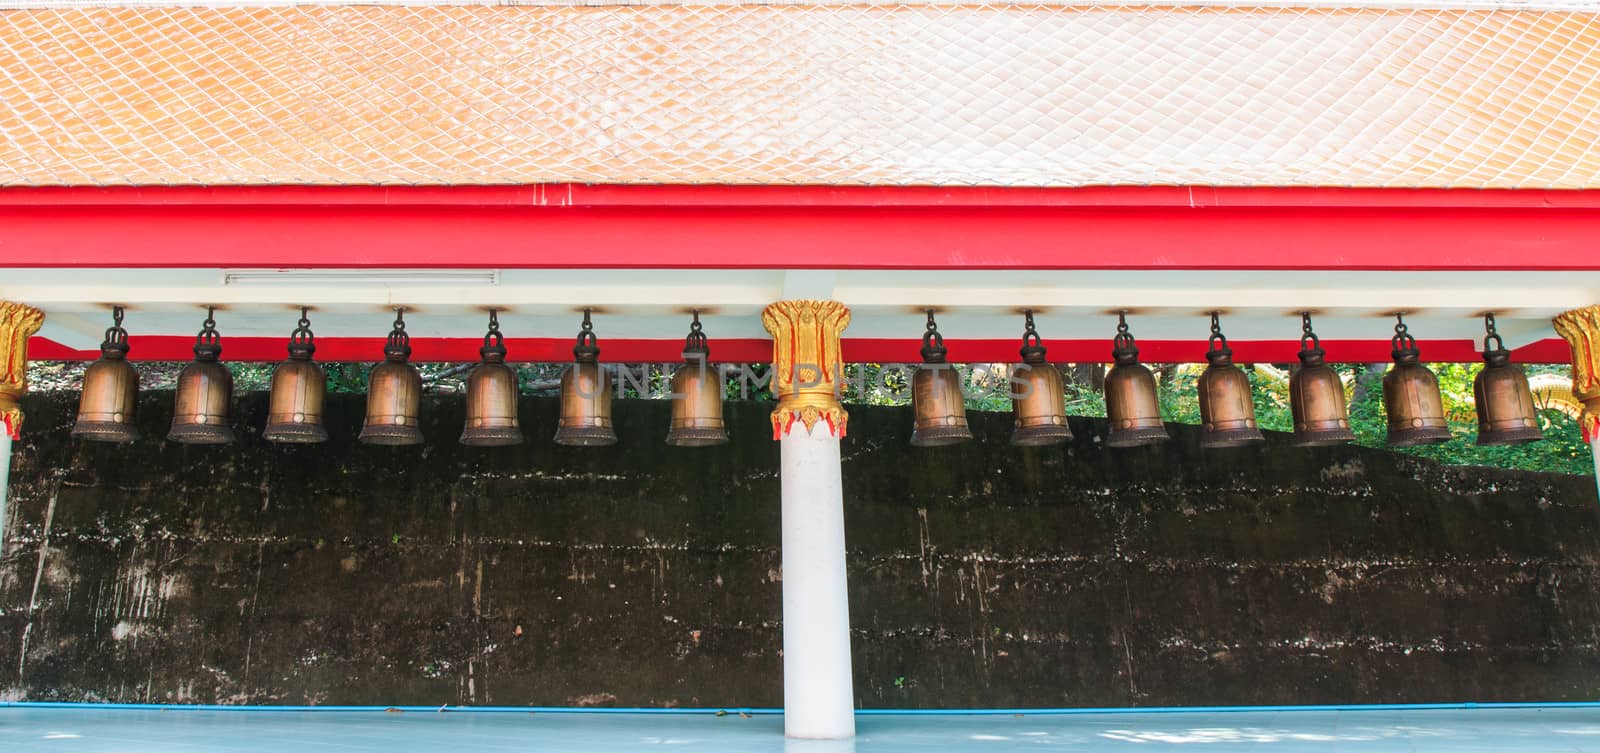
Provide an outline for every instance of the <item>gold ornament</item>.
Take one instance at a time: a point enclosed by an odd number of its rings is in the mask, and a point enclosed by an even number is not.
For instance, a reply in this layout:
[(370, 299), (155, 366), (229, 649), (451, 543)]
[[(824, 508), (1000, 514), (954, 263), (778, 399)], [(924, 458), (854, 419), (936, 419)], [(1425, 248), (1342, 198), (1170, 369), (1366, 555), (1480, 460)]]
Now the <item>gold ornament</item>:
[(23, 304), (0, 300), (0, 424), (12, 439), (19, 438), (23, 416), (18, 402), (27, 390), (27, 346), (29, 338), (39, 330), (45, 318), (42, 311)]
[(780, 401), (772, 414), (774, 440), (781, 439), (798, 420), (810, 432), (818, 421), (826, 421), (831, 433), (839, 437), (845, 437), (848, 415), (838, 399), (843, 370), (839, 337), (850, 321), (850, 311), (840, 302), (821, 300), (790, 300), (773, 303), (764, 309), (762, 318), (765, 329), (774, 337), (773, 378), (771, 388)]
[(1600, 438), (1600, 304), (1564, 312), (1553, 319), (1554, 330), (1568, 341), (1571, 350), (1573, 367), (1572, 395), (1585, 406), (1578, 419), (1583, 438), (1591, 444)]

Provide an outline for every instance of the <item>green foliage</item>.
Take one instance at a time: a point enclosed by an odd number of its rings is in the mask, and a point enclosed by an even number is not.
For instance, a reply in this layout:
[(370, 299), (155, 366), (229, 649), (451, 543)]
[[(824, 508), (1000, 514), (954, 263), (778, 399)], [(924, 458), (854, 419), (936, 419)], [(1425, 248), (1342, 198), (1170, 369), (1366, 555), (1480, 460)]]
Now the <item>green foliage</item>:
[[(1395, 448), (1397, 452), (1428, 458), (1445, 464), (1493, 466), (1523, 470), (1592, 475), (1594, 470), (1590, 449), (1583, 441), (1576, 421), (1558, 411), (1547, 409), (1540, 412), (1540, 422), (1546, 438), (1540, 442), (1514, 446), (1481, 447), (1476, 444), (1477, 425), (1473, 402), (1473, 381), (1481, 366), (1472, 364), (1436, 364), (1430, 366), (1438, 376), (1443, 400), (1453, 438), (1444, 444), (1409, 448)], [(1352, 400), (1350, 407), (1352, 427), (1357, 434), (1359, 444), (1372, 447), (1386, 447), (1387, 423), (1381, 400), (1381, 389), (1373, 389), (1360, 399)], [(1563, 373), (1567, 370), (1547, 368), (1539, 370), (1546, 373)]]
[[(1367, 373), (1368, 365), (1348, 364), (1335, 366), (1346, 379), (1351, 425), (1360, 445), (1388, 449), (1448, 464), (1490, 466), (1523, 470), (1592, 475), (1594, 471), (1589, 448), (1583, 441), (1575, 420), (1555, 410), (1541, 410), (1540, 418), (1545, 441), (1517, 446), (1480, 447), (1476, 443), (1477, 424), (1473, 397), (1473, 381), (1481, 366), (1476, 364), (1430, 364), (1437, 376), (1453, 439), (1444, 444), (1407, 448), (1387, 447), (1387, 420), (1382, 403), (1380, 375), (1385, 366), (1376, 364), (1377, 373)], [(1196, 424), (1200, 421), (1196, 384), (1201, 368), (1156, 364), (1162, 375), (1160, 395), (1163, 418), (1172, 422)], [(1259, 373), (1251, 377), (1258, 425), (1265, 430), (1292, 431), (1292, 418), (1286, 388), (1273, 386)], [(1530, 373), (1568, 373), (1564, 367), (1530, 367)], [(1367, 390), (1355, 390), (1354, 385), (1365, 373), (1370, 384)]]

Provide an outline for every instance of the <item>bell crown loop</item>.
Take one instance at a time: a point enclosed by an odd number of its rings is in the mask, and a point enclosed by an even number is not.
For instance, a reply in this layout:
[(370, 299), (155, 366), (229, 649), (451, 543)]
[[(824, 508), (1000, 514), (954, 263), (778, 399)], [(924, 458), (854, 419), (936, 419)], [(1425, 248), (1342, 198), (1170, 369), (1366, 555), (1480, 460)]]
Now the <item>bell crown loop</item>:
[(193, 348), (193, 352), (197, 359), (203, 361), (214, 361), (218, 360), (222, 351), (220, 340), (220, 334), (217, 329), (214, 315), (215, 307), (208, 306), (206, 319), (197, 335), (196, 342)]
[(709, 344), (698, 315), (698, 309), (692, 312), (692, 320), (689, 333), (686, 337), (682, 355), (685, 360), (697, 359), (703, 361), (709, 356)]
[(503, 363), (507, 354), (507, 350), (504, 344), (504, 337), (500, 331), (497, 313), (498, 309), (490, 309), (489, 314), (489, 322), (483, 345), (480, 349), (480, 357), (484, 362), (493, 363)]
[(921, 354), (925, 363), (942, 363), (946, 362), (948, 350), (944, 345), (943, 336), (938, 332), (933, 309), (925, 309), (927, 318), (926, 325), (926, 330), (923, 336), (923, 345), (921, 349)]
[(1031, 364), (1041, 364), (1046, 362), (1046, 350), (1042, 343), (1042, 339), (1036, 330), (1032, 310), (1025, 310), (1025, 328), (1022, 338), (1022, 346), (1019, 352), (1025, 362)]
[(407, 361), (413, 351), (409, 343), (409, 336), (406, 332), (403, 316), (405, 308), (395, 308), (396, 316), (392, 331), (388, 334), (384, 351), (386, 360), (391, 362), (402, 363)]
[(1313, 330), (1310, 312), (1301, 312), (1302, 326), (1301, 349), (1298, 356), (1303, 366), (1318, 366), (1324, 364), (1325, 352), (1320, 343), (1320, 339)]
[(1213, 311), (1210, 315), (1210, 335), (1208, 341), (1208, 348), (1206, 356), (1209, 363), (1220, 366), (1231, 365), (1233, 352), (1228, 345), (1227, 340), (1220, 327), (1219, 312)]
[(1120, 310), (1118, 314), (1118, 323), (1113, 341), (1113, 357), (1117, 364), (1129, 364), (1137, 362), (1139, 351), (1126, 319), (1127, 310)]
[(113, 306), (113, 325), (105, 330), (104, 337), (101, 347), (102, 355), (107, 358), (116, 359), (124, 358), (130, 349), (127, 332), (122, 326), (125, 311), (123, 306)]
[(597, 344), (597, 338), (593, 331), (593, 326), (591, 318), (591, 309), (585, 307), (580, 331), (577, 336), (573, 352), (576, 361), (582, 363), (592, 363), (597, 362), (600, 351)]
[(294, 360), (310, 360), (315, 351), (315, 337), (310, 327), (310, 322), (308, 316), (309, 311), (308, 307), (302, 307), (301, 314), (296, 327), (291, 333), (288, 345), (289, 357)]
[(1391, 340), (1393, 360), (1397, 363), (1414, 363), (1418, 361), (1420, 354), (1416, 339), (1409, 334), (1407, 325), (1403, 322), (1403, 314), (1397, 312), (1396, 317), (1395, 333)]

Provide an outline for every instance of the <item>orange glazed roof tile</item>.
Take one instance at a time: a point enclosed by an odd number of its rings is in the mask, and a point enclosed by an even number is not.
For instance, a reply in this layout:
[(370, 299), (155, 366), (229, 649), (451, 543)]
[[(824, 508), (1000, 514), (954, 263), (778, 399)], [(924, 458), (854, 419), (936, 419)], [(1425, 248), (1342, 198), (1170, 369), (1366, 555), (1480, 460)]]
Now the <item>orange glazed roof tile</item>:
[(1600, 15), (1570, 11), (1010, 5), (653, 5), (635, 6), (367, 6), (28, 8), (0, 11), (0, 185), (227, 184), (493, 184), (546, 182), (1059, 186), (1186, 183), (1249, 186), (1600, 188)]

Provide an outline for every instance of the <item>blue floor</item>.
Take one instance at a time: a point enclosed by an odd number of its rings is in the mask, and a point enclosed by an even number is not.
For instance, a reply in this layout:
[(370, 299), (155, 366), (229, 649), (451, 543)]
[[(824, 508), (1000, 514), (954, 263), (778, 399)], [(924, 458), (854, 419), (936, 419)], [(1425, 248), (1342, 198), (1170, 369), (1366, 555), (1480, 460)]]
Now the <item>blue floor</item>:
[(781, 715), (595, 714), (549, 712), (463, 713), (459, 712), (108, 710), (85, 706), (75, 708), (0, 707), (0, 752), (19, 753), (83, 751), (257, 753), (265, 751), (324, 751), (328, 753), (524, 751), (542, 753), (624, 753), (673, 750), (712, 753), (932, 753), (936, 751), (1114, 751), (1216, 753), (1398, 752), (1505, 753), (1600, 751), (1600, 708), (1369, 709), (1365, 710), (1046, 714), (963, 716), (859, 715), (857, 740), (849, 743), (784, 740)]

